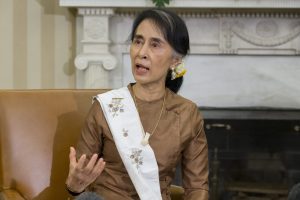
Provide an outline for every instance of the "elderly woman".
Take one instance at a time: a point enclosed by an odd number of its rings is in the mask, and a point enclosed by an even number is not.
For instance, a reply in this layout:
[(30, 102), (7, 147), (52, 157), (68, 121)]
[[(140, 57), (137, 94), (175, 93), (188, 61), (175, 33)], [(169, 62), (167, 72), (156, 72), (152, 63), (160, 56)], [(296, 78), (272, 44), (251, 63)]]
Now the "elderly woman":
[(183, 67), (182, 60), (189, 50), (189, 38), (187, 29), (183, 20), (173, 12), (160, 9), (151, 9), (139, 13), (132, 26), (130, 53), (132, 72), (136, 82), (122, 88), (97, 95), (88, 115), (76, 151), (72, 146), (70, 152), (70, 165), (69, 174), (66, 181), (67, 187), (71, 194), (75, 195), (87, 190), (96, 192), (104, 198), (109, 200), (120, 199), (165, 200), (170, 199), (170, 187), (177, 164), (181, 162), (183, 185), (185, 192), (185, 199), (191, 199), (208, 200), (208, 151), (206, 138), (203, 127), (203, 120), (196, 105), (192, 102), (176, 94), (181, 85), (185, 71)]

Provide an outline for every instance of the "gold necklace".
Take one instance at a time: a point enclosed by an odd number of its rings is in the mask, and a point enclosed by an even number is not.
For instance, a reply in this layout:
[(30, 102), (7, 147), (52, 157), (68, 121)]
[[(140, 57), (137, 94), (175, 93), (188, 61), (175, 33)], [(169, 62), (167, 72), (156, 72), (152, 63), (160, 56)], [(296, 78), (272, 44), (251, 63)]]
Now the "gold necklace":
[[(142, 145), (145, 146), (149, 144), (149, 138), (154, 134), (157, 127), (161, 118), (162, 114), (164, 109), (166, 96), (166, 92), (165, 91), (162, 107), (160, 113), (160, 114), (156, 123), (152, 131), (151, 132), (151, 133), (146, 132), (146, 134), (143, 127), (141, 121), (140, 122), (143, 132), (144, 136), (141, 142)], [(136, 105), (137, 111), (138, 109), (138, 108), (135, 94), (133, 90), (132, 89), (133, 93), (134, 101)]]

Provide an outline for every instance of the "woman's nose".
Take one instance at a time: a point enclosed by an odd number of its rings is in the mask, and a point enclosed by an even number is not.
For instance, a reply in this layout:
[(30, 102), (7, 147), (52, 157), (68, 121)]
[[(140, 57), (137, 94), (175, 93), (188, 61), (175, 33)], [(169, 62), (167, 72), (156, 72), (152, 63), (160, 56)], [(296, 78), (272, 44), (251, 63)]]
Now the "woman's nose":
[(148, 48), (146, 44), (145, 44), (143, 45), (142, 45), (138, 53), (138, 56), (143, 59), (147, 59), (148, 57)]

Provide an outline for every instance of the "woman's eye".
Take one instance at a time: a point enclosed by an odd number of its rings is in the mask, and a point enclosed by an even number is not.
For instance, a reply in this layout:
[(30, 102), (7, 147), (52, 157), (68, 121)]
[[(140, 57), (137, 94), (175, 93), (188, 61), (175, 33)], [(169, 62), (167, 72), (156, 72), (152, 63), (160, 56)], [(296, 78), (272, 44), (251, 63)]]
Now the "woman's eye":
[(143, 43), (139, 40), (137, 39), (132, 42), (135, 44), (139, 44)]
[(156, 47), (154, 48), (159, 47), (159, 43), (155, 42), (153, 42), (152, 45), (152, 47)]

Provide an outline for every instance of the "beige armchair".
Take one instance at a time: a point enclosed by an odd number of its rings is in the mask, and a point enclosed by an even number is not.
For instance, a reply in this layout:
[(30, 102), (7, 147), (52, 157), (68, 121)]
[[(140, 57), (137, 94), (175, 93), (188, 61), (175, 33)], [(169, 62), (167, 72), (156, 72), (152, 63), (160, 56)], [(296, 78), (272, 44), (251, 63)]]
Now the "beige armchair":
[(1, 139), (0, 148), (0, 180), (1, 192), (0, 199), (11, 200), (28, 199), (39, 200), (59, 200), (68, 199), (69, 196), (65, 190), (64, 182), (68, 171), (68, 160), (69, 146), (75, 144), (85, 117), (92, 103), (92, 96), (104, 90), (45, 90), (13, 91), (0, 91), (0, 135)]
[[(0, 189), (0, 200), (66, 200), (70, 198), (69, 194), (66, 192), (64, 183), (68, 172), (68, 162), (69, 146), (75, 145), (85, 118), (92, 102), (92, 96), (98, 93), (104, 92), (104, 90), (29, 90), (25, 91), (5, 90), (0, 91)], [(183, 189), (175, 187), (171, 189), (175, 199), (178, 199), (178, 194), (182, 194)]]

